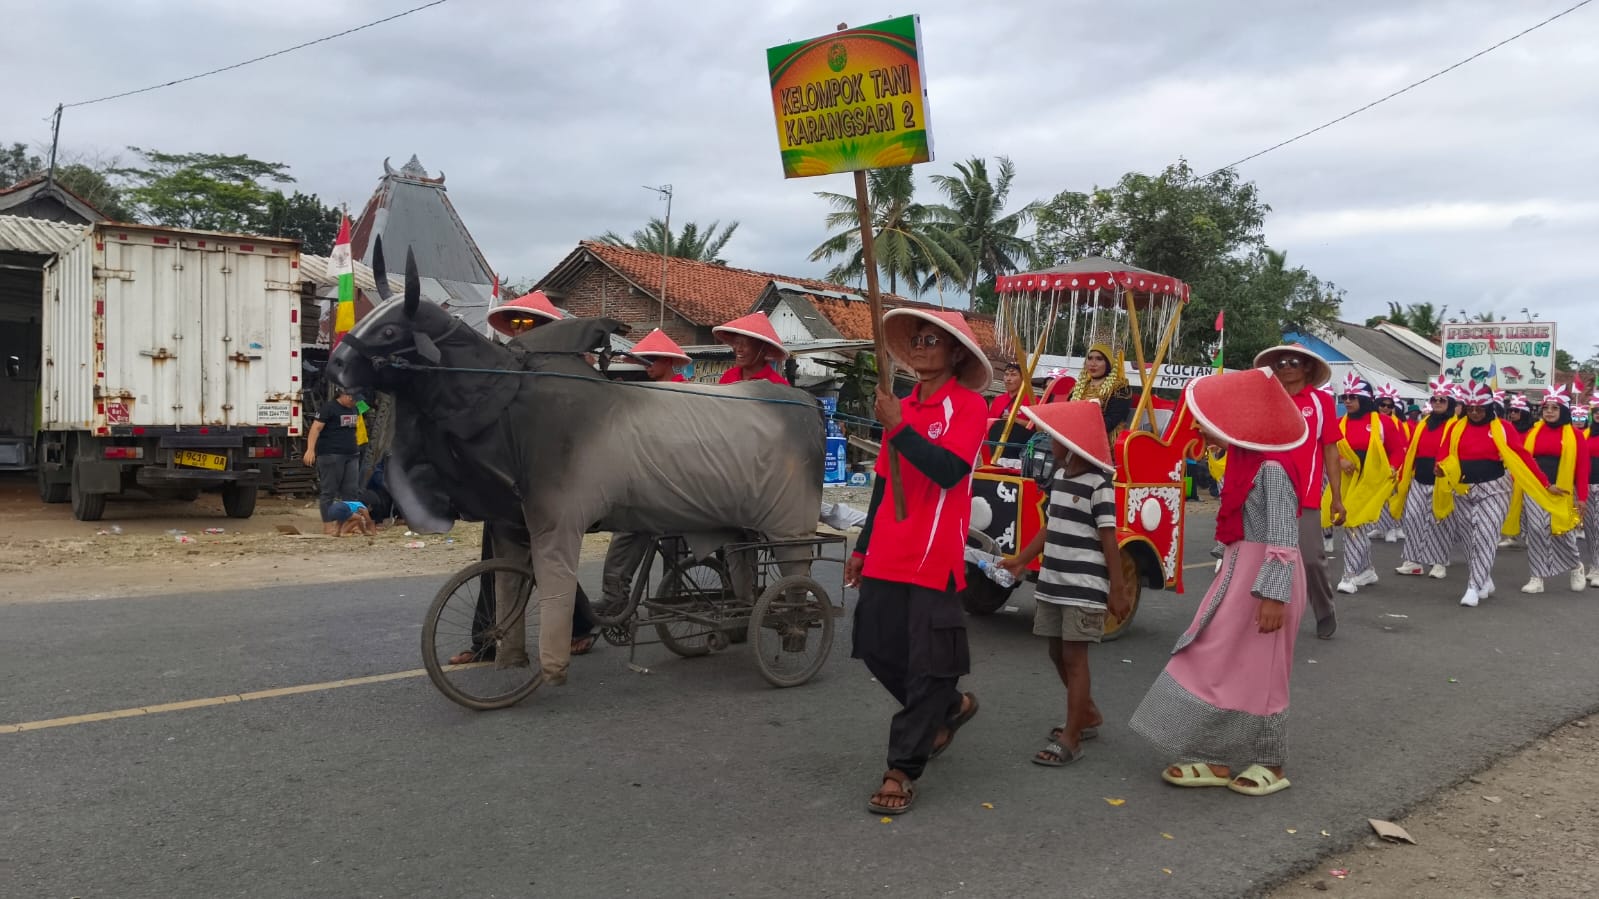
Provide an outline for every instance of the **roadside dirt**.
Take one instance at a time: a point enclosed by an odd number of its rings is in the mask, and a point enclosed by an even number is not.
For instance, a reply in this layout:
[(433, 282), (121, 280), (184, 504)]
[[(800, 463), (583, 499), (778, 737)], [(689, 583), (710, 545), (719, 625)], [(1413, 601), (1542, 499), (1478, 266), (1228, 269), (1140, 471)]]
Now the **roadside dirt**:
[[(404, 525), (380, 529), (375, 537), (321, 537), (321, 523), (313, 497), (278, 497), (262, 494), (251, 519), (230, 519), (224, 514), (219, 494), (203, 494), (193, 503), (137, 499), (108, 502), (104, 520), (92, 523), (73, 520), (70, 505), (41, 503), (31, 476), (0, 476), (0, 603), (92, 599), (361, 580), (370, 578), (436, 575), (443, 577), (479, 559), (482, 525), (460, 523), (447, 535), (408, 535)], [(865, 490), (829, 489), (826, 501), (847, 503), (864, 510), (871, 496)], [(591, 534), (584, 541), (583, 560), (602, 558), (610, 540), (607, 534)], [(298, 530), (299, 536), (280, 534), (280, 527)]]
[[(1324, 859), (1310, 873), (1298, 876), (1269, 894), (1273, 899), (1458, 899), (1462, 897), (1532, 897), (1558, 899), (1599, 895), (1599, 760), (1599, 715), (1561, 728), (1518, 753), (1439, 795), (1399, 821), (1418, 845), (1386, 843), (1371, 835), (1359, 848)], [(1341, 879), (1332, 871), (1347, 872)]]

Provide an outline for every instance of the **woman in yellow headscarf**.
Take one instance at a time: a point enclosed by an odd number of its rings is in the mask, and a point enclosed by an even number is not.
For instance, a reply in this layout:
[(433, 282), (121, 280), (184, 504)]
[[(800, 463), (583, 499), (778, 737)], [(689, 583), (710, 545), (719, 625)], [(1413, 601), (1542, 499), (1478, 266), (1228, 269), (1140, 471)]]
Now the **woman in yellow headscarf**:
[(1125, 428), (1131, 411), (1130, 391), (1125, 376), (1122, 359), (1119, 354), (1113, 354), (1108, 345), (1096, 342), (1086, 353), (1081, 375), (1070, 396), (1072, 401), (1098, 401), (1101, 407), (1107, 433), (1114, 447), (1116, 435)]

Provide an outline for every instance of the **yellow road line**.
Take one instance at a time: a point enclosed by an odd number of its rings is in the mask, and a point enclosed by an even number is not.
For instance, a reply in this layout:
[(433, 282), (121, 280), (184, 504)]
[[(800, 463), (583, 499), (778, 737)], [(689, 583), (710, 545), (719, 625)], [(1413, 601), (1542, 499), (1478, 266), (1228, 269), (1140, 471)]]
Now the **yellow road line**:
[(14, 733), (170, 712), (318, 692), (348, 687), (367, 685), (425, 676), (427, 669), (413, 669), (398, 672), (204, 698), (12, 724), (0, 724), (0, 733)]

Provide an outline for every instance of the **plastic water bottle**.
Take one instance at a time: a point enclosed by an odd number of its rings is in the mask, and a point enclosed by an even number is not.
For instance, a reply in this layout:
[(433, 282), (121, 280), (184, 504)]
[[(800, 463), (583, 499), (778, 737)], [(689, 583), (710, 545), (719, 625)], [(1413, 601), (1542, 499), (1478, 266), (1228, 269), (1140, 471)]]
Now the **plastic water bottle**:
[(997, 561), (986, 559), (980, 559), (977, 563), (980, 570), (991, 580), (1000, 586), (1006, 588), (1014, 587), (1017, 582), (1015, 577)]

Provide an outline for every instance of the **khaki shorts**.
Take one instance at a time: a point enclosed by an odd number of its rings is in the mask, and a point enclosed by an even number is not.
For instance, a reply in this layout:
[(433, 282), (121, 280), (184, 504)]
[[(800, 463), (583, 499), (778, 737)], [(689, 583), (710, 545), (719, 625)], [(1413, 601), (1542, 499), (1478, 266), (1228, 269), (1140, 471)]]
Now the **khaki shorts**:
[(1040, 636), (1060, 639), (1066, 642), (1080, 642), (1099, 643), (1103, 638), (1106, 614), (1105, 610), (1094, 610), (1076, 606), (1063, 605), (1044, 601), (1036, 601), (1033, 634)]

